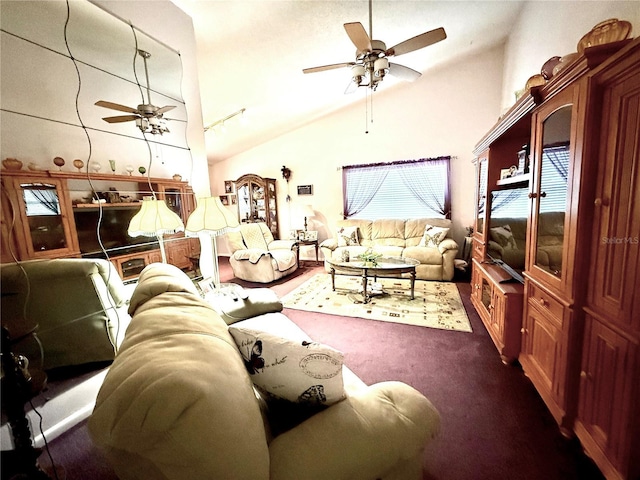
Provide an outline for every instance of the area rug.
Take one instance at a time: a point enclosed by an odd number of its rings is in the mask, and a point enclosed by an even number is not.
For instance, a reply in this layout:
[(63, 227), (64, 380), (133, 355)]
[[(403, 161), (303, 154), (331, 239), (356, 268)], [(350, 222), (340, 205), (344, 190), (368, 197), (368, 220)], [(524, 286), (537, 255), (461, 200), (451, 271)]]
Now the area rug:
[(330, 274), (317, 274), (281, 299), (285, 308), (353, 317), (465, 332), (472, 332), (471, 326), (455, 283), (415, 280), (415, 300), (410, 300), (410, 280), (380, 279), (374, 285), (374, 292), (382, 290), (382, 294), (374, 295), (369, 304), (357, 303), (361, 298), (362, 284), (361, 277), (341, 275), (335, 275), (336, 290), (332, 291), (331, 278)]

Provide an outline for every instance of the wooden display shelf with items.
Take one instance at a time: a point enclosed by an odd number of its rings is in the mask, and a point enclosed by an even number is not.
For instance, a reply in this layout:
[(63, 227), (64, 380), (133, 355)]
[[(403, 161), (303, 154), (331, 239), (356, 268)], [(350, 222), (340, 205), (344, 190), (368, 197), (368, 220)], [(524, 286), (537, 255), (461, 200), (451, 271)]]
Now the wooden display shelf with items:
[[(478, 179), (473, 283), (481, 286), (472, 292), (472, 301), (500, 350), (495, 333), (500, 331), (500, 321), (492, 317), (501, 311), (494, 294), (498, 274), (482, 262), (500, 257), (508, 266), (515, 262), (514, 255), (524, 241), (524, 293), (520, 350), (518, 360), (566, 437), (576, 435), (607, 479), (640, 479), (640, 409), (640, 297), (636, 294), (640, 280), (640, 153), (637, 140), (640, 136), (640, 38), (587, 47), (545, 83), (523, 97), (476, 147)], [(500, 177), (521, 142), (530, 144), (530, 175), (522, 180)], [(527, 219), (505, 214), (520, 201), (526, 191)], [(499, 245), (497, 234), (513, 236), (509, 245)], [(513, 319), (504, 317), (504, 326)]]
[[(131, 278), (139, 274), (140, 266), (160, 260), (160, 253), (156, 238), (128, 237), (127, 228), (130, 220), (140, 208), (140, 200), (152, 190), (161, 199), (185, 222), (195, 205), (192, 188), (184, 181), (111, 174), (92, 173), (90, 184), (85, 173), (44, 171), (2, 170), (2, 246), (1, 259), (3, 263), (44, 258), (104, 257), (103, 246), (123, 278)], [(198, 239), (187, 239), (180, 233), (165, 237), (168, 261), (181, 268), (191, 268), (189, 257), (199, 253)], [(101, 217), (101, 242), (97, 239), (96, 228)], [(92, 186), (100, 198), (92, 201)]]
[(506, 364), (512, 363), (517, 359), (520, 349), (520, 334), (522, 314), (523, 291), (522, 285), (517, 282), (513, 283), (512, 277), (499, 267), (493, 264), (481, 263), (476, 259), (472, 260), (471, 300), (500, 354), (502, 361)]

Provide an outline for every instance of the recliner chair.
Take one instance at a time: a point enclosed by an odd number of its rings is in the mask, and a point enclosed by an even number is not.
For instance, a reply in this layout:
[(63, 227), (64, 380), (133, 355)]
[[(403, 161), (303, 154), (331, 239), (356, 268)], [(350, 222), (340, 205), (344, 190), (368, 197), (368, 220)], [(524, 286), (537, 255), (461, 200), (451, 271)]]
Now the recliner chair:
[(298, 246), (296, 240), (274, 240), (273, 235), (265, 223), (250, 223), (240, 225), (239, 230), (227, 232), (227, 239), (231, 250), (230, 265), (236, 278), (248, 281), (260, 283), (270, 283), (294, 272), (298, 267)]

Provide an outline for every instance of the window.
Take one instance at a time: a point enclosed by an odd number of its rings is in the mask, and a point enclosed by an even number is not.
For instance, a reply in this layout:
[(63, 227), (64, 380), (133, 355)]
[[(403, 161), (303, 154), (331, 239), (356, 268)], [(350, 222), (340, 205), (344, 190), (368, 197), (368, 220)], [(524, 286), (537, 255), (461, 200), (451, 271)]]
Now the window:
[(396, 218), (421, 218), (425, 217), (438, 218), (450, 218), (450, 157), (437, 158), (364, 165), (343, 166), (343, 187), (344, 201), (343, 214), (345, 218), (365, 219)]

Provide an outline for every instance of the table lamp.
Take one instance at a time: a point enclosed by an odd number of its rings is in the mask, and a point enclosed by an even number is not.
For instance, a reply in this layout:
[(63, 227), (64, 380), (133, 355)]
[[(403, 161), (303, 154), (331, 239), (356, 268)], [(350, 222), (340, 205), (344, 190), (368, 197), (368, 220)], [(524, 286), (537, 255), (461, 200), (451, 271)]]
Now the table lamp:
[(140, 211), (134, 215), (130, 222), (128, 229), (128, 235), (132, 237), (142, 236), (151, 237), (157, 237), (160, 248), (163, 263), (167, 263), (163, 240), (163, 235), (176, 233), (184, 230), (184, 224), (178, 215), (169, 209), (164, 200), (159, 200), (154, 197), (144, 197)]
[(304, 216), (304, 230), (306, 233), (308, 224), (307, 222), (308, 218), (315, 216), (315, 213), (313, 208), (312, 205), (305, 205), (302, 210), (302, 212)]
[(220, 287), (219, 269), (216, 239), (215, 237), (224, 235), (228, 230), (240, 226), (237, 217), (225, 208), (218, 197), (208, 197), (199, 199), (196, 208), (187, 220), (186, 231), (187, 234), (197, 234), (200, 240), (201, 247), (200, 260), (200, 270), (204, 278), (212, 277), (216, 288)]

